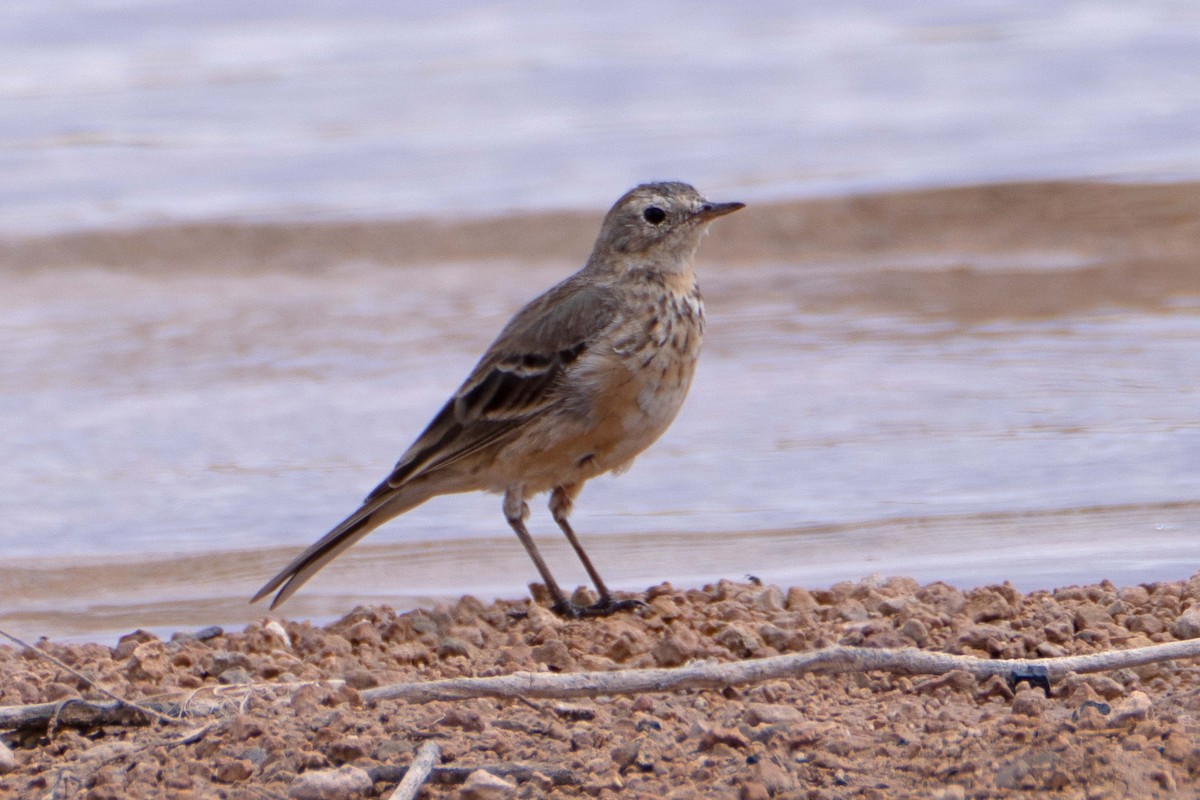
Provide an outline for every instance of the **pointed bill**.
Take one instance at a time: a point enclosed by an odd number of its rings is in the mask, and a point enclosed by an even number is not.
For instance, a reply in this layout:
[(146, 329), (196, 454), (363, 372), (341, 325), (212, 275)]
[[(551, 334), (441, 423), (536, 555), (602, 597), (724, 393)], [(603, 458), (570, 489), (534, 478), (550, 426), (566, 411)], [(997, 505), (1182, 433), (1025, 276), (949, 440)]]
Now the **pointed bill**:
[(713, 203), (709, 202), (704, 204), (696, 215), (701, 219), (707, 221), (735, 212), (745, 207), (744, 203), (739, 202)]

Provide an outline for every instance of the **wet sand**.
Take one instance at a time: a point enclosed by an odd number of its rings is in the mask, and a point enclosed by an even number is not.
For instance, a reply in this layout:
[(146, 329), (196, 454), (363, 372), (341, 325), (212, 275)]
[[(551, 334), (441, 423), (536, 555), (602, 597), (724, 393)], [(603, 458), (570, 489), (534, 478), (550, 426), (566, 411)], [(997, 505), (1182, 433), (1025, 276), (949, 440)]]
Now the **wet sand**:
[[(858, 306), (887, 311), (925, 313), (964, 322), (1106, 307), (1167, 308), (1175, 295), (1200, 293), (1200, 277), (1192, 267), (1200, 234), (1200, 184), (1119, 184), (1078, 182), (1005, 184), (758, 204), (750, 212), (723, 221), (719, 234), (706, 239), (701, 258), (711, 265), (824, 263), (841, 276), (859, 271), (872, 277), (872, 287), (813, 281), (804, 299), (812, 308)], [(601, 209), (587, 212), (550, 212), (453, 221), (434, 219), (293, 223), (213, 222), (61, 234), (0, 241), (0, 269), (19, 271), (78, 267), (157, 272), (297, 270), (310, 271), (357, 261), (399, 267), (442, 263), (507, 261), (578, 264), (590, 248)], [(1026, 258), (1029, 270), (990, 269), (972, 258), (991, 255), (999, 268)], [(1058, 275), (1035, 268), (1058, 260), (1063, 266)], [(877, 282), (881, 259), (889, 261), (884, 283)]]
[[(593, 536), (586, 547), (610, 584), (622, 587), (646, 586), (668, 572), (679, 586), (693, 586), (721, 578), (721, 563), (753, 564), (756, 577), (777, 583), (802, 576), (809, 587), (826, 587), (859, 572), (883, 580), (899, 574), (969, 588), (981, 574), (1004, 576), (1022, 592), (1059, 586), (1065, 565), (1085, 558), (1093, 570), (1145, 583), (1187, 573), (1196, 566), (1196, 533), (1200, 528), (1200, 502), (1172, 507), (1104, 507), (1086, 511), (994, 515), (990, 517), (893, 519), (871, 524), (709, 534), (666, 532)], [(10, 560), (0, 567), (7, 608), (0, 611), (0, 630), (51, 632), (54, 640), (111, 644), (121, 635), (139, 627), (165, 637), (176, 630), (213, 624), (240, 625), (256, 619), (263, 609), (248, 604), (248, 590), (295, 555), (292, 547), (197, 554)], [(487, 599), (516, 596), (531, 567), (524, 551), (511, 535), (416, 542), (364, 541), (345, 553), (312, 590), (298, 593), (282, 610), (288, 618), (329, 622), (357, 604), (386, 605), (403, 610), (455, 602), (467, 573), (472, 594)], [(545, 536), (538, 546), (564, 579), (587, 583), (564, 539)], [(1129, 536), (1138, 534), (1153, 547), (1130, 560)], [(1180, 519), (1178, 527), (1154, 530), (1157, 519)]]

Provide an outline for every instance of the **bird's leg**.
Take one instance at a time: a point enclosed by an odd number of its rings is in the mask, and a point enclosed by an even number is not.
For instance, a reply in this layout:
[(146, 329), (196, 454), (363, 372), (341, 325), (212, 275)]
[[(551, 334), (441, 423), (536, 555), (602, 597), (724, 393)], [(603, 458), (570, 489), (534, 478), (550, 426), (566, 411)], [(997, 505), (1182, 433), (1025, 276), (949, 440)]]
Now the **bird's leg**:
[(582, 484), (569, 484), (555, 488), (551, 495), (549, 505), (552, 515), (579, 558), (597, 591), (599, 599), (595, 604), (580, 610), (584, 616), (599, 616), (611, 614), (617, 611), (635, 608), (645, 604), (637, 600), (625, 600), (619, 601), (614, 598), (582, 547), (568, 521), (568, 517), (573, 507), (574, 499), (582, 488)]
[(524, 521), (530, 514), (529, 508), (523, 497), (522, 491), (518, 488), (510, 488), (505, 494), (503, 508), (507, 522), (517, 535), (536, 567), (554, 602), (553, 610), (563, 616), (576, 617), (581, 616), (581, 609), (570, 602), (556, 582), (526, 528)]
[(574, 504), (574, 500), (582, 487), (578, 484), (569, 484), (554, 489), (549, 500), (549, 508), (555, 521), (563, 532), (587, 572), (597, 591), (600, 604), (612, 603), (612, 595), (582, 547), (569, 523), (568, 518)]

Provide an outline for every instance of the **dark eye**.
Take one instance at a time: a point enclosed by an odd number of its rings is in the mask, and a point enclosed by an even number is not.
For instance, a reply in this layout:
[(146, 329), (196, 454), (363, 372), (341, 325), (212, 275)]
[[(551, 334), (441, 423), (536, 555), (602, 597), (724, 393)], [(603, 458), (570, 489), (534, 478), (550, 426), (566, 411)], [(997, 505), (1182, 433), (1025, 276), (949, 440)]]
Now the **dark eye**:
[(646, 208), (643, 214), (645, 220), (651, 224), (658, 225), (662, 223), (666, 217), (666, 212), (662, 209), (656, 206), (651, 206)]

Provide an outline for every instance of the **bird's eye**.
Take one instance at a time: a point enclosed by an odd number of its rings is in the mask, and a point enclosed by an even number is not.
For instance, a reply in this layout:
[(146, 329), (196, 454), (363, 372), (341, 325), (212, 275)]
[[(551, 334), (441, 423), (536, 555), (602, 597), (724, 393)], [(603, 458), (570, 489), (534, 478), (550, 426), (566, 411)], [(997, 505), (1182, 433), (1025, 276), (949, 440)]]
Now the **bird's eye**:
[(643, 214), (645, 220), (653, 225), (660, 225), (666, 218), (666, 212), (662, 209), (656, 206), (651, 206), (646, 208)]

